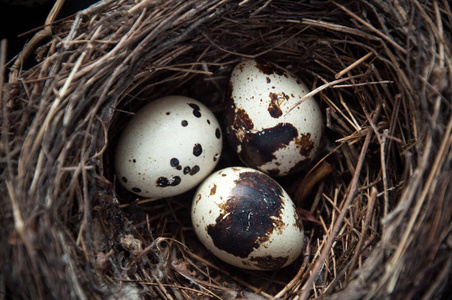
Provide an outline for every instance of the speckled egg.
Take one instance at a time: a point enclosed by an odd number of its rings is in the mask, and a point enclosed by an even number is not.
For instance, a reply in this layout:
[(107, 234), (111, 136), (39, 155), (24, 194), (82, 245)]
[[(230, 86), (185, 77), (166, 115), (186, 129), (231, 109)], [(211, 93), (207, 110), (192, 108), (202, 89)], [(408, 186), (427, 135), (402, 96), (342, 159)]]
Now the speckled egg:
[(264, 173), (247, 167), (229, 167), (211, 174), (198, 188), (193, 200), (191, 213), (193, 226), (196, 234), (200, 240), (215, 256), (232, 265), (246, 269), (263, 270), (273, 270), (282, 268), (293, 262), (301, 254), (304, 243), (304, 235), (303, 226), (294, 204), (287, 193), (275, 180)]
[(118, 179), (126, 189), (140, 196), (155, 198), (169, 197), (183, 193), (193, 188), (212, 172), (218, 162), (222, 149), (222, 135), (220, 126), (214, 114), (202, 103), (189, 97), (179, 96), (167, 96), (154, 101), (143, 107), (129, 122), (124, 129), (118, 141), (115, 156), (115, 169)]
[(297, 105), (301, 98), (310, 91), (300, 79), (285, 69), (270, 62), (251, 59), (240, 62), (233, 70), (230, 77), (226, 113), (225, 112), (227, 134), (230, 142), (240, 158), (247, 166), (258, 169), (272, 176), (284, 176), (298, 171), (309, 161), (313, 159), (318, 151), (324, 128), (323, 117), (319, 106), (315, 99), (311, 97)]

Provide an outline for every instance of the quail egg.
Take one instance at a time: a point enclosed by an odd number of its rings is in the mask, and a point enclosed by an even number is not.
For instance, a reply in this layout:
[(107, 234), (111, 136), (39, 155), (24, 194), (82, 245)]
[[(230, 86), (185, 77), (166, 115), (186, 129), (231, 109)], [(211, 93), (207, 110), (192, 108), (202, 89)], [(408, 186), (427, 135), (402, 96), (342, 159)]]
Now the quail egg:
[(280, 66), (266, 61), (251, 59), (247, 59), (235, 66), (230, 76), (226, 110), (225, 114), (228, 139), (240, 158), (247, 166), (258, 169), (272, 176), (283, 176), (299, 171), (309, 161), (313, 159), (318, 151), (324, 128), (323, 117), (319, 105), (313, 97), (309, 98), (293, 108), (300, 99), (309, 92), (308, 87), (296, 76)]
[(294, 204), (287, 193), (275, 180), (264, 173), (248, 167), (228, 167), (212, 174), (204, 180), (197, 190), (193, 200), (191, 213), (194, 230), (200, 240), (215, 256), (232, 265), (246, 269), (263, 270), (273, 270), (282, 268), (295, 261), (302, 251), (304, 243), (304, 234), (302, 222)]
[(178, 195), (193, 188), (212, 172), (218, 162), (222, 149), (222, 135), (219, 123), (214, 114), (202, 103), (194, 99), (183, 96), (167, 96), (151, 102), (138, 111), (131, 119), (122, 132), (118, 141), (115, 156), (115, 170), (120, 183), (128, 190), (142, 197), (160, 198)]

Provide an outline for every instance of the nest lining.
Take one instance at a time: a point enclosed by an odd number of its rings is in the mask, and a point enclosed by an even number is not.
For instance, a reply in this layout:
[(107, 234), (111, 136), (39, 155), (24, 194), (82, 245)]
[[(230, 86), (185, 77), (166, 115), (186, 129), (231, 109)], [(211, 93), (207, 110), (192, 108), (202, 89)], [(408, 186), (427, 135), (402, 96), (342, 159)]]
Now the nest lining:
[[(9, 297), (134, 298), (142, 297), (171, 299), (208, 298), (216, 299), (265, 298), (309, 299), (321, 296), (330, 299), (436, 298), (447, 294), (452, 264), (451, 129), (451, 48), (452, 16), (448, 1), (394, 1), (391, 6), (384, 1), (231, 1), (102, 1), (77, 15), (74, 19), (54, 23), (52, 39), (36, 51), (40, 62), (28, 70), (11, 70), (8, 85), (3, 80), (1, 161), (2, 165), (2, 229), (2, 292)], [(310, 170), (279, 180), (302, 210), (308, 242), (305, 255), (284, 270), (271, 272), (250, 272), (230, 267), (210, 255), (198, 242), (192, 231), (189, 216), (191, 193), (164, 200), (136, 199), (118, 186), (111, 168), (111, 149), (125, 119), (148, 100), (174, 93), (191, 96), (204, 102), (221, 118), (223, 98), (230, 69), (238, 60), (249, 57), (263, 57), (288, 68), (312, 87), (325, 112), (327, 127), (323, 150)], [(239, 163), (226, 144), (220, 167)]]

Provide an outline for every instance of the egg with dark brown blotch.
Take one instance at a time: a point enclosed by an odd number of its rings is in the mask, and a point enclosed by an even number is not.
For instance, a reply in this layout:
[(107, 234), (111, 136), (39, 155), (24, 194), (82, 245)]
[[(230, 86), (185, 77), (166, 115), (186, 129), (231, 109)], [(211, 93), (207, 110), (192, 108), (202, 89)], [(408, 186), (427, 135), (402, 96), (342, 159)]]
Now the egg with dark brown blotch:
[(273, 176), (282, 176), (294, 173), (298, 171), (317, 154), (324, 128), (323, 117), (319, 105), (313, 97), (308, 98), (298, 105), (297, 104), (310, 90), (299, 78), (287, 70), (270, 62), (252, 59), (247, 59), (235, 66), (230, 77), (225, 116), (226, 120), (226, 130), (230, 143), (245, 165), (257, 169)]
[(174, 196), (185, 192), (193, 188), (212, 172), (217, 164), (222, 151), (222, 136), (219, 123), (214, 114), (202, 103), (194, 99), (183, 96), (166, 96), (153, 101), (141, 108), (125, 127), (118, 141), (115, 156), (115, 169), (118, 180), (126, 189), (140, 196), (154, 198), (160, 198)]
[(290, 197), (286, 192), (275, 180), (264, 173), (247, 167), (228, 167), (212, 174), (204, 180), (197, 190), (193, 200), (191, 213), (194, 230), (201, 242), (216, 256), (227, 263), (241, 268), (259, 270), (275, 270), (286, 266), (295, 261), (301, 253), (304, 245), (304, 234), (302, 222)]

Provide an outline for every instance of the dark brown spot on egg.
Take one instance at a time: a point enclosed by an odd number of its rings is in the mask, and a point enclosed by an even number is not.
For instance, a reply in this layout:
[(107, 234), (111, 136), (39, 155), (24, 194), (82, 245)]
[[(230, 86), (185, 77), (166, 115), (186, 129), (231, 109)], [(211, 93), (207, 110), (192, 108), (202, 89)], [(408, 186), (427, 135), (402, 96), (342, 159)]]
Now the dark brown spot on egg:
[(128, 181), (126, 177), (123, 177), (121, 178), (124, 183), (128, 183), (126, 182)]
[(304, 170), (311, 165), (312, 165), (312, 158), (309, 158), (309, 157), (315, 146), (315, 142), (311, 140), (311, 136), (310, 133), (306, 133), (308, 134), (301, 134), (301, 137), (298, 137), (295, 141), (299, 150), (299, 153), (303, 156), (307, 158), (301, 161), (300, 161), (294, 166), (290, 169), (288, 173), (292, 174), (298, 172), (302, 170)]
[(193, 155), (197, 157), (199, 157), (201, 155), (203, 150), (202, 151), (202, 147), (201, 144), (198, 143), (194, 145), (193, 150)]
[(210, 195), (213, 196), (211, 195), (215, 195), (217, 186), (214, 184), (213, 185), (213, 186), (210, 191)]
[(193, 115), (198, 118), (200, 118), (201, 117), (200, 108), (197, 104), (191, 103), (187, 104), (192, 108), (193, 108)]
[(176, 158), (172, 158), (170, 161), (170, 163), (171, 167), (175, 168), (179, 170), (181, 169), (181, 167), (179, 163), (179, 160)]
[(256, 257), (251, 257), (250, 260), (256, 263), (256, 264), (260, 269), (267, 270), (274, 270), (279, 269), (283, 267), (287, 261), (289, 257), (275, 257), (268, 255), (270, 256)]
[(277, 118), (281, 116), (283, 114), (281, 108), (280, 109), (280, 104), (278, 100), (278, 94), (272, 92), (271, 91), (269, 95), (270, 99), (270, 103), (268, 109), (269, 113), (273, 118)]
[(165, 187), (172, 186), (176, 186), (181, 183), (181, 178), (178, 176), (174, 176), (170, 178), (162, 177), (160, 177), (158, 178), (156, 183), (158, 187)]
[(194, 175), (200, 171), (200, 167), (197, 165), (195, 165), (195, 167), (194, 165), (192, 169), (191, 167), (190, 175)]
[(191, 169), (189, 166), (186, 166), (183, 170), (184, 175), (185, 175), (190, 173)]
[(181, 124), (184, 128), (185, 127), (188, 125), (188, 121), (184, 120), (181, 122)]
[(172, 186), (176, 186), (176, 185), (180, 184), (181, 180), (182, 179), (178, 176), (175, 176), (172, 178), (173, 180), (171, 184)]
[(269, 84), (271, 83), (271, 79), (268, 77), (266, 77), (266, 81), (268, 85)]
[(199, 112), (200, 109), (198, 105), (193, 103), (189, 103), (188, 105), (195, 110), (198, 110)]
[(132, 191), (137, 193), (141, 193), (141, 189), (136, 187), (134, 187), (133, 186)]
[(273, 127), (254, 133), (246, 133), (241, 144), (242, 148), (241, 152), (238, 153), (241, 159), (249, 166), (257, 167), (269, 162), (276, 158), (275, 153), (278, 150), (285, 147), (298, 136), (298, 131), (291, 123), (280, 123)]
[(276, 75), (282, 76), (280, 75), (285, 75), (286, 71), (280, 67), (272, 63), (261, 60), (256, 60), (256, 66), (259, 70), (261, 72), (267, 75), (278, 74)]
[(221, 137), (221, 132), (219, 128), (218, 127), (215, 131), (215, 135), (217, 139), (220, 139)]
[(245, 110), (241, 109), (236, 109), (233, 98), (229, 96), (227, 99), (227, 103), (225, 111), (226, 131), (227, 135), (232, 146), (235, 147), (240, 144), (244, 136), (242, 135), (247, 131), (253, 129), (254, 125), (252, 121), (249, 117)]
[(236, 256), (243, 258), (246, 257), (263, 243), (267, 241), (274, 230), (279, 230), (280, 222), (276, 221), (281, 218), (282, 211), (284, 203), (282, 198), (283, 190), (273, 179), (266, 175), (258, 172), (243, 172), (235, 182), (235, 187), (232, 189), (230, 198), (220, 206), (221, 212), (217, 218), (216, 223), (207, 226), (207, 232), (211, 237), (216, 247)]
[(305, 134), (303, 134), (295, 140), (296, 143), (299, 148), (299, 153), (304, 156), (307, 157), (311, 154), (312, 149), (313, 149), (315, 144), (314, 143), (311, 139), (311, 134), (309, 133)]
[(239, 108), (238, 110), (237, 108), (237, 113), (235, 113), (235, 117), (233, 123), (233, 127), (236, 129), (241, 128), (247, 131), (252, 129), (254, 128), (254, 124), (250, 118), (247, 113), (244, 109)]

